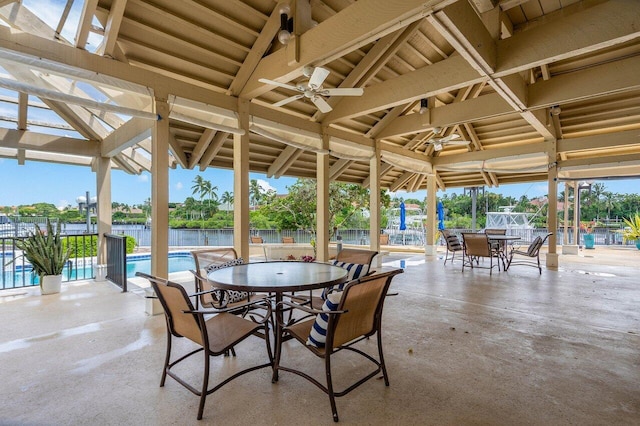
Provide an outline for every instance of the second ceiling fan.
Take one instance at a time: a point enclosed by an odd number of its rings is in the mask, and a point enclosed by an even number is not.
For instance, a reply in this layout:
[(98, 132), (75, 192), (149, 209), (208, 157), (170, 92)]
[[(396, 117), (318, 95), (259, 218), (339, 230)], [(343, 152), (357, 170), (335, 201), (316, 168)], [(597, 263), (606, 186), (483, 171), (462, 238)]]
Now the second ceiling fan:
[(364, 92), (362, 88), (324, 88), (322, 85), (329, 74), (329, 70), (321, 67), (304, 67), (303, 74), (309, 79), (295, 85), (279, 82), (263, 78), (258, 79), (260, 82), (273, 85), (294, 91), (298, 93), (273, 104), (273, 106), (278, 107), (303, 98), (308, 98), (318, 109), (322, 113), (328, 113), (333, 109), (326, 101), (323, 97), (332, 96), (361, 96)]
[(441, 137), (437, 136), (442, 132), (442, 128), (436, 127), (433, 130), (433, 136), (427, 140), (427, 144), (432, 145), (435, 151), (441, 151), (444, 145), (450, 145), (465, 146), (470, 144), (470, 141), (464, 140), (460, 140), (460, 135), (453, 133), (447, 136)]

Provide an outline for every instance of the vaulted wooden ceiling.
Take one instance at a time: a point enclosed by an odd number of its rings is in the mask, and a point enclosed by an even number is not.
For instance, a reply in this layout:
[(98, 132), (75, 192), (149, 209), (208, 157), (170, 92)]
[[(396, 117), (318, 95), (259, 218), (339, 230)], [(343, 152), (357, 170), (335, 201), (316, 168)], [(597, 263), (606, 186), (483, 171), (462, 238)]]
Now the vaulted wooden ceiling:
[[(439, 188), (502, 184), (547, 179), (548, 169), (557, 167), (560, 179), (638, 175), (640, 156), (640, 2), (636, 0), (314, 0), (84, 0), (72, 40), (60, 35), (74, 1), (61, 2), (59, 20), (47, 23), (19, 1), (0, 1), (0, 45), (1, 87), (13, 95), (0, 96), (0, 105), (13, 105), (15, 113), (0, 116), (0, 156), (24, 161), (46, 161), (90, 165), (96, 156), (112, 157), (114, 167), (134, 174), (149, 170), (154, 97), (166, 98), (170, 105), (170, 153), (173, 166), (187, 168), (232, 167), (233, 133), (242, 130), (250, 132), (250, 170), (271, 176), (315, 177), (316, 154), (328, 138), (332, 180), (369, 185), (369, 159), (377, 146), (381, 150), (383, 188), (412, 191), (426, 188), (426, 175), (435, 174)], [(295, 94), (288, 89), (260, 82), (261, 78), (294, 84), (306, 84), (305, 65), (329, 69), (324, 88), (364, 88), (363, 96), (325, 98), (333, 110), (322, 114), (306, 96), (278, 107), (272, 105)], [(292, 24), (292, 37), (285, 46), (277, 40), (285, 4)], [(437, 128), (439, 138), (457, 134), (469, 145), (444, 145), (438, 152), (430, 142)], [(62, 125), (32, 118), (35, 111), (54, 113), (67, 123)], [(239, 130), (238, 110), (248, 103), (249, 128)], [(428, 105), (421, 111), (421, 99)]]

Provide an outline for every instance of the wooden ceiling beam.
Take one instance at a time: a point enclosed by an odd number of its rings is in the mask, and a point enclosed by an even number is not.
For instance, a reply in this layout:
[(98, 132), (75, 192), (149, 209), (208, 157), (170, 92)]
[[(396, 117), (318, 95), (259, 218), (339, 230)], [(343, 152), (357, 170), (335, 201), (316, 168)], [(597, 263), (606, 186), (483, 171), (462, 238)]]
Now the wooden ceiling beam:
[(188, 169), (193, 169), (197, 165), (204, 154), (204, 153), (213, 139), (216, 133), (216, 130), (210, 129), (205, 128), (196, 145), (191, 154), (188, 165)]
[(204, 171), (211, 163), (219, 151), (230, 134), (226, 132), (218, 131), (209, 145), (202, 157), (200, 161), (200, 171)]
[(254, 98), (272, 89), (272, 87), (259, 82), (260, 77), (284, 82), (288, 82), (301, 75), (303, 67), (307, 65), (322, 65), (353, 51), (426, 16), (431, 11), (430, 7), (443, 3), (443, 0), (406, 0), (402, 2), (391, 2), (387, 0), (362, 0), (353, 3), (330, 18), (298, 37), (293, 37), (285, 48), (279, 50), (262, 59), (240, 95), (244, 98)]
[(287, 145), (281, 152), (273, 163), (269, 167), (266, 174), (269, 179), (277, 175), (284, 167), (284, 166), (290, 162), (292, 158), (297, 159), (301, 155), (303, 151), (292, 146)]
[(134, 117), (112, 132), (102, 141), (101, 148), (101, 157), (113, 157), (125, 149), (129, 148), (143, 140), (151, 137), (152, 128), (155, 123), (150, 120)]
[(99, 155), (100, 146), (98, 142), (88, 140), (44, 134), (31, 131), (26, 132), (18, 130), (0, 128), (0, 147), (17, 149), (21, 149), (71, 155), (94, 157)]
[(82, 49), (85, 49), (92, 23), (93, 18), (97, 8), (98, 0), (84, 0), (82, 10), (78, 24), (76, 32), (75, 41), (75, 47)]
[(111, 5), (107, 20), (105, 27), (105, 33), (101, 43), (96, 50), (96, 54), (109, 57), (113, 57), (120, 28), (124, 15), (124, 11), (128, 0), (114, 0)]

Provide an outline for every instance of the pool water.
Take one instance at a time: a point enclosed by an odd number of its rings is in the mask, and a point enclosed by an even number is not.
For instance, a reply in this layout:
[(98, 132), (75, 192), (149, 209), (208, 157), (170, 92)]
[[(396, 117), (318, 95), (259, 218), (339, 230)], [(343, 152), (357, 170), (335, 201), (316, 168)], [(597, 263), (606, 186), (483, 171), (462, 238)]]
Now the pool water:
[[(15, 275), (10, 271), (5, 271), (3, 280), (4, 288), (12, 288), (17, 285), (20, 286), (39, 285), (39, 277), (33, 274), (30, 265), (24, 271), (16, 270)], [(133, 278), (137, 272), (141, 272), (149, 274), (151, 270), (151, 254), (137, 254), (127, 256), (127, 278)], [(168, 272), (178, 272), (191, 270), (195, 269), (195, 263), (189, 252), (176, 252), (174, 253), (169, 253), (168, 264)], [(63, 271), (63, 281), (90, 279), (95, 277), (95, 270), (90, 264), (77, 268), (73, 268), (70, 275), (66, 267)]]
[[(188, 253), (170, 253), (168, 261), (168, 273), (186, 271), (195, 269), (195, 264), (192, 256)], [(127, 257), (127, 277), (131, 278), (135, 276), (136, 272), (142, 272), (147, 274), (151, 274), (151, 260), (150, 255), (136, 255)]]

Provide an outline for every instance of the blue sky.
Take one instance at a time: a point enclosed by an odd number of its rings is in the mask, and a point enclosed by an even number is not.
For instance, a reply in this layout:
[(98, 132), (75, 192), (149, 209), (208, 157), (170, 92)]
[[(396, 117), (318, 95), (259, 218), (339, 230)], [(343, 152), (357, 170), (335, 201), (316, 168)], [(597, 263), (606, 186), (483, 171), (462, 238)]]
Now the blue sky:
[[(89, 167), (74, 166), (28, 161), (23, 165), (19, 165), (15, 159), (0, 159), (0, 206), (11, 206), (44, 202), (53, 204), (59, 207), (70, 205), (75, 206), (77, 196), (85, 196), (86, 190), (95, 197), (96, 177)], [(174, 202), (181, 202), (193, 194), (191, 188), (196, 175), (200, 175), (217, 187), (219, 196), (226, 191), (233, 192), (233, 171), (208, 168), (206, 171), (176, 169), (170, 171), (170, 188), (169, 201)], [(151, 195), (151, 180), (148, 172), (141, 175), (129, 175), (121, 171), (112, 171), (112, 201), (131, 205), (143, 203)], [(24, 0), (23, 4), (39, 16), (52, 27), (56, 26), (66, 2), (61, 0)], [(489, 191), (518, 198), (525, 195), (529, 198), (545, 195), (547, 191), (547, 182), (537, 182), (524, 184), (504, 185), (497, 188), (488, 188)], [(287, 192), (287, 187), (296, 181), (291, 178), (268, 179), (262, 174), (251, 174), (251, 179), (257, 179), (264, 189), (273, 189), (281, 194)], [(636, 193), (638, 180), (604, 181), (607, 190), (617, 193)], [(74, 2), (62, 35), (68, 39), (72, 39), (82, 7), (82, 2)], [(30, 108), (29, 119), (62, 122), (52, 111)], [(17, 117), (17, 106), (0, 102), (0, 115)], [(30, 126), (32, 130), (52, 134), (58, 134), (73, 137), (80, 137), (76, 132), (51, 129), (40, 129)], [(397, 192), (399, 197), (424, 199), (426, 191), (411, 193)], [(91, 33), (87, 49), (91, 50), (99, 44), (101, 36)], [(15, 128), (15, 122), (0, 122), (0, 127)], [(15, 92), (0, 89), (0, 95), (16, 96)], [(453, 189), (444, 193), (460, 193), (462, 189)], [(29, 100), (40, 101), (31, 96)], [(0, 74), (6, 71), (0, 67)], [(439, 190), (438, 197), (444, 194)]]
[[(89, 167), (62, 165), (41, 162), (27, 161), (25, 165), (19, 165), (15, 159), (0, 159), (0, 206), (12, 206), (42, 202), (50, 203), (62, 208), (68, 205), (77, 206), (75, 201), (78, 196), (84, 196), (87, 190), (92, 197), (96, 195), (96, 176)], [(224, 191), (233, 192), (233, 171), (209, 168), (205, 171), (176, 169), (170, 171), (170, 188), (169, 201), (174, 202), (181, 202), (192, 195), (192, 188), (194, 178), (199, 175), (219, 188), (217, 192), (220, 196)], [(116, 169), (112, 174), (112, 201), (133, 205), (142, 204), (151, 194), (151, 183), (150, 174), (130, 175)], [(518, 198), (523, 195), (532, 198), (547, 194), (547, 182), (534, 182), (534, 183), (503, 185), (497, 188), (487, 188), (488, 191)], [(265, 175), (252, 173), (250, 179), (257, 179), (263, 188), (275, 190), (279, 193), (287, 193), (287, 187), (296, 181), (292, 178), (267, 179)], [(637, 193), (638, 180), (611, 180), (602, 182), (608, 190), (617, 193)], [(395, 195), (405, 198), (413, 198), (424, 199), (425, 191), (413, 193), (399, 192)], [(455, 192), (460, 193), (460, 189), (444, 191), (438, 191), (438, 196)]]

